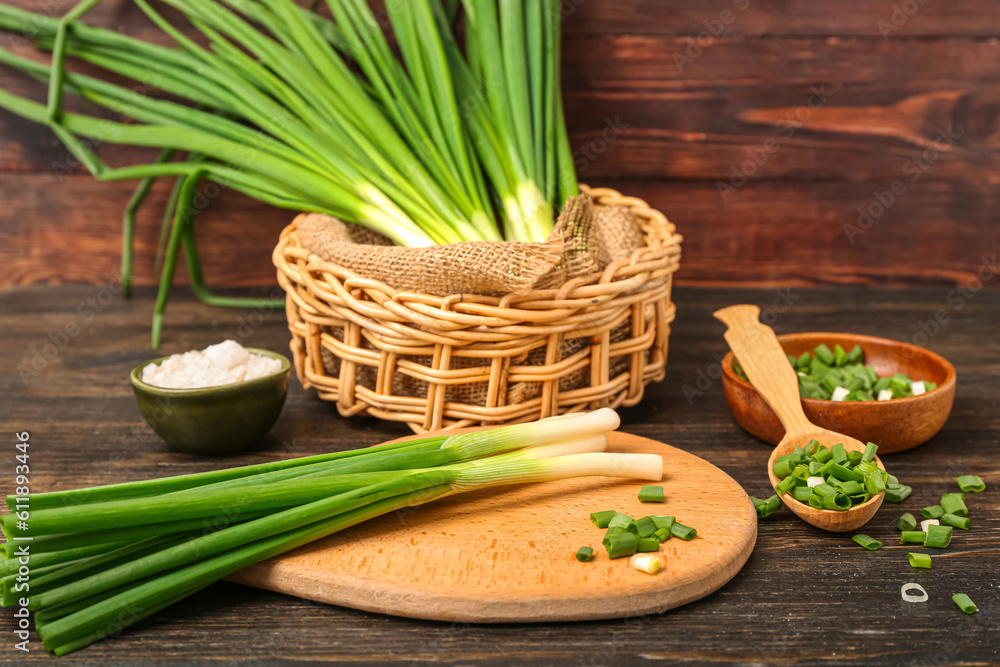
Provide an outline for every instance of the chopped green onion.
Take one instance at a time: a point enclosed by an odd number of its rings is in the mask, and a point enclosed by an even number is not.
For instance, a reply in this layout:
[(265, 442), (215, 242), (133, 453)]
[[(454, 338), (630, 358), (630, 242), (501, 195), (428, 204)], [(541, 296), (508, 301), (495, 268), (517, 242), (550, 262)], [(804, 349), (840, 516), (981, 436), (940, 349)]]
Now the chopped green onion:
[(826, 483), (822, 483), (812, 488), (815, 494), (822, 497), (837, 494), (838, 490), (833, 486)]
[(851, 496), (864, 493), (866, 488), (856, 481), (848, 481), (844, 482), (838, 481), (833, 485), (838, 488), (841, 493)]
[(778, 460), (772, 468), (773, 473), (780, 479), (783, 479), (792, 474), (792, 467), (787, 459), (784, 460)]
[(653, 522), (657, 529), (665, 529), (669, 531), (672, 526), (675, 522), (675, 516), (658, 516), (654, 515), (649, 517)]
[(840, 345), (836, 343), (834, 350), (835, 362), (834, 362), (836, 366), (842, 366), (847, 363), (848, 356), (846, 350)]
[(823, 496), (822, 501), (822, 505), (824, 509), (837, 510), (844, 510), (849, 509), (852, 505), (851, 499), (846, 495), (839, 493)]
[(932, 506), (926, 507), (920, 510), (920, 513), (922, 517), (930, 519), (936, 519), (940, 517), (945, 514), (944, 509), (939, 505), (934, 505)]
[(932, 565), (932, 559), (929, 555), (918, 553), (908, 553), (908, 560), (911, 567), (925, 569), (931, 569)]
[(897, 487), (887, 487), (885, 494), (885, 500), (895, 503), (903, 502), (912, 492), (912, 487), (902, 485)]
[(846, 467), (840, 463), (834, 463), (830, 468), (829, 472), (834, 477), (843, 481), (852, 481), (861, 482), (863, 479), (861, 475), (852, 469)]
[(881, 542), (863, 534), (858, 534), (851, 537), (855, 542), (867, 550), (876, 550), (883, 546)]
[(916, 528), (917, 524), (915, 517), (909, 513), (905, 513), (897, 519), (896, 525), (898, 530), (905, 531), (912, 531)]
[(598, 512), (590, 514), (590, 518), (593, 524), (599, 528), (607, 528), (612, 518), (619, 513), (613, 510), (609, 510), (607, 511)]
[(786, 493), (796, 486), (796, 478), (790, 475), (779, 482), (775, 489), (779, 495)]
[(813, 460), (822, 463), (826, 463), (831, 461), (833, 457), (832, 451), (828, 448), (822, 445), (819, 450), (813, 456)]
[(696, 529), (679, 523), (675, 521), (670, 530), (672, 535), (686, 541), (690, 541), (696, 537), (697, 533)]
[(886, 480), (886, 488), (897, 488), (903, 486), (899, 482), (897, 477), (893, 475), (889, 474)]
[(905, 530), (901, 532), (900, 540), (900, 544), (914, 543), (919, 544), (923, 544), (926, 539), (926, 533), (923, 531)]
[(887, 490), (881, 473), (883, 471), (877, 471), (865, 477), (865, 487), (868, 493), (874, 496)]
[(643, 485), (638, 495), (638, 500), (641, 502), (655, 502), (660, 503), (664, 502), (663, 486), (655, 486)]
[(942, 495), (940, 503), (945, 513), (949, 513), (959, 516), (966, 516), (968, 512), (967, 508), (964, 502), (964, 498), (962, 493), (950, 493)]
[(633, 521), (632, 517), (621, 513), (616, 512), (615, 516), (611, 518), (608, 524), (608, 528), (622, 528), (627, 529)]
[[(797, 377), (799, 394), (803, 398), (839, 401), (866, 401), (887, 400), (925, 393), (938, 387), (935, 383), (927, 381), (913, 381), (906, 375), (899, 373), (891, 377), (880, 378), (874, 366), (863, 366), (864, 352), (858, 344), (848, 353), (843, 346), (835, 344), (832, 352), (827, 345), (816, 346), (814, 358), (808, 351), (797, 357), (785, 353)], [(863, 452), (846, 454), (849, 461), (855, 463), (863, 457)], [(734, 370), (742, 379), (747, 380), (742, 368), (734, 361)]]
[(588, 562), (592, 560), (593, 554), (593, 549), (588, 546), (583, 546), (576, 552), (575, 557), (578, 561), (583, 562)]
[(862, 456), (862, 461), (867, 462), (871, 462), (874, 458), (878, 448), (878, 446), (874, 443), (868, 442)]
[(875, 473), (883, 473), (873, 462), (867, 461), (862, 461), (856, 465), (854, 469), (866, 477)]
[[(848, 455), (842, 442), (831, 449), (827, 449), (813, 439), (805, 448), (797, 445), (791, 453), (776, 458), (771, 471), (781, 479), (775, 487), (778, 496), (790, 492), (795, 501), (808, 504), (812, 507), (835, 510), (841, 510), (865, 503), (873, 497), (886, 491), (886, 485), (889, 475), (871, 461), (865, 461), (861, 452), (853, 451)], [(751, 497), (759, 518), (766, 516), (766, 507), (763, 500)], [(876, 446), (872, 444), (867, 450), (873, 458)], [(821, 457), (828, 459), (825, 463), (816, 460)]]
[(652, 535), (657, 530), (657, 526), (649, 515), (636, 520), (631, 524), (629, 525), (628, 530), (634, 533), (640, 538), (646, 538)]
[(821, 344), (814, 349), (815, 356), (828, 366), (833, 366), (835, 362), (835, 355), (825, 344)]
[(793, 496), (796, 501), (807, 503), (810, 497), (813, 496), (813, 490), (807, 486), (801, 486), (793, 488)]
[(945, 513), (939, 518), (942, 524), (959, 528), (963, 530), (968, 530), (971, 525), (971, 520), (967, 517), (961, 517), (953, 514)]
[(652, 537), (645, 538), (639, 538), (636, 551), (639, 552), (654, 552), (659, 550), (660, 541)]
[(646, 553), (636, 553), (630, 559), (629, 563), (632, 568), (650, 574), (656, 574), (662, 567), (662, 561), (657, 555)]
[(953, 528), (951, 526), (929, 525), (925, 528), (926, 536), (924, 546), (934, 548), (946, 548), (950, 543)]
[[(916, 583), (911, 582), (903, 585), (901, 589), (901, 596), (904, 601), (909, 602), (925, 602), (930, 598), (923, 587)], [(916, 591), (916, 593), (910, 592), (912, 591)]]
[(778, 495), (773, 495), (765, 500), (750, 496), (756, 510), (758, 519), (762, 519), (765, 518), (776, 511), (781, 508), (781, 502)]
[(981, 492), (985, 490), (986, 486), (985, 484), (979, 476), (971, 475), (964, 475), (958, 477), (956, 481), (962, 492)]
[(614, 526), (607, 529), (602, 539), (602, 543), (606, 548), (610, 542), (611, 538), (615, 536), (630, 532), (627, 528), (625, 528), (618, 526)]
[(637, 552), (638, 544), (638, 538), (630, 531), (608, 537), (605, 545), (610, 559), (614, 559), (632, 555)]
[(852, 505), (859, 505), (864, 503), (871, 499), (872, 495), (866, 492), (867, 493), (858, 494), (849, 496), (852, 502)]
[(959, 594), (955, 594), (951, 597), (955, 603), (964, 613), (969, 614), (975, 613), (978, 608), (966, 594), (961, 593)]
[(666, 528), (660, 528), (655, 531), (651, 537), (655, 539), (659, 542), (665, 541), (671, 537), (670, 529)]

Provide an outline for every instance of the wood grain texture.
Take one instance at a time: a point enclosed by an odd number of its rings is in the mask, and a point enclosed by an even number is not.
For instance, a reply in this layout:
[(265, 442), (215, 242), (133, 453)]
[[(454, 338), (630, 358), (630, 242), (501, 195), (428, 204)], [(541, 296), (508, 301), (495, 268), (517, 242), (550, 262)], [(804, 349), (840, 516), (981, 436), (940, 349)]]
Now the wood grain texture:
[[(568, 126), (582, 180), (644, 197), (676, 221), (685, 237), (685, 254), (677, 284), (707, 285), (956, 283), (972, 280), (983, 260), (1000, 245), (998, 217), (1000, 73), (1000, 16), (986, 0), (909, 3), (891, 0), (706, 0), (623, 0), (565, 0), (564, 82)], [(90, 183), (67, 187), (56, 183), (54, 172), (86, 178), (48, 130), (0, 112), (0, 235), (0, 285), (72, 281), (102, 283), (117, 265), (119, 218), (132, 184)], [(210, 282), (234, 285), (272, 285), (275, 273), (266, 259), (287, 214), (225, 194), (212, 204), (199, 225)], [(145, 38), (157, 33), (132, 3), (107, 1), (87, 16), (88, 21)], [(156, 215), (151, 212), (141, 223), (137, 283), (155, 283), (149, 247)], [(34, 192), (87, 223), (67, 227), (63, 244), (61, 222), (37, 202), (6, 206)], [(128, 164), (150, 156), (144, 150), (103, 145), (96, 152), (112, 164)], [(0, 88), (17, 92), (40, 89), (7, 69), (0, 70)], [(59, 14), (68, 4), (17, 0), (16, 5)], [(879, 201), (897, 181), (906, 191), (885, 208)], [(0, 36), (0, 43), (30, 54), (28, 42)], [(860, 235), (853, 232), (868, 210), (877, 212)], [(948, 129), (958, 135), (942, 145), (934, 142)], [(85, 260), (70, 249), (87, 248)]]
[[(971, 179), (982, 183), (998, 172), (997, 85), (1000, 80), (1000, 44), (990, 40), (898, 40), (719, 37), (683, 64), (690, 38), (612, 35), (568, 35), (563, 49), (565, 105), (571, 143), (583, 181), (626, 176), (631, 178), (728, 179), (754, 151), (765, 150), (766, 160), (752, 173), (752, 180), (790, 177), (799, 180), (896, 178), (907, 161), (922, 154), (948, 128), (956, 134), (933, 163), (933, 175), (953, 181)], [(82, 171), (47, 128), (4, 114), (0, 134), (0, 171)], [(95, 151), (110, 164), (128, 164), (150, 154), (144, 149), (103, 144)], [(45, 87), (5, 68), (0, 71), (0, 88), (40, 96)], [(16, 51), (26, 56), (32, 50), (24, 44)]]
[[(645, 199), (677, 223), (684, 235), (683, 259), (676, 278), (681, 285), (783, 285), (850, 284), (977, 283), (977, 273), (1000, 247), (1000, 226), (993, 217), (1000, 208), (1000, 194), (994, 186), (953, 185), (929, 179), (916, 183), (862, 234), (848, 236), (848, 230), (858, 229), (859, 208), (875, 203), (874, 191), (887, 189), (868, 182), (816, 182), (807, 187), (793, 181), (752, 181), (723, 203), (714, 181), (610, 180), (601, 184)], [(103, 285), (119, 270), (121, 212), (131, 193), (132, 183), (95, 183), (86, 175), (67, 176), (60, 185), (51, 174), (0, 175), (0, 218), (6, 238), (0, 238), (0, 284), (79, 281)], [(290, 217), (287, 211), (264, 207), (234, 192), (224, 191), (199, 214), (197, 232), (203, 243), (204, 266), (209, 285), (275, 285), (275, 273), (269, 254)], [(154, 189), (148, 208), (140, 212), (136, 246), (136, 283), (151, 286), (159, 280), (153, 269), (159, 222), (158, 208), (167, 197), (165, 182)], [(182, 263), (175, 278), (179, 285), (188, 282)], [(789, 211), (777, 220), (775, 209)]]
[[(892, 19), (893, 3), (876, 0), (851, 0), (849, 12), (844, 11), (845, 4), (836, 0), (673, 0), (666, 12), (662, 0), (619, 0), (613, 3), (588, 0), (565, 0), (562, 4), (566, 32), (572, 34), (633, 34), (697, 36), (708, 28), (704, 23), (718, 20), (727, 9), (737, 18), (724, 24), (725, 34), (755, 36), (807, 35), (811, 36), (854, 35), (883, 38), (877, 22)], [(925, 37), (958, 36), (993, 36), (1000, 28), (1000, 18), (985, 10), (982, 0), (954, 0), (948, 3), (921, 2), (918, 11), (907, 11), (907, 20), (900, 30), (901, 36)], [(132, 3), (107, 2), (87, 14), (89, 22), (107, 27), (145, 25), (147, 21)], [(30, 10), (58, 13), (70, 4), (67, 0), (44, 3), (37, 0), (9, 0), (6, 4)], [(175, 18), (178, 14), (167, 6), (157, 6), (167, 18)], [(385, 3), (374, 0), (370, 2), (378, 12)]]
[[(192, 665), (336, 663), (349, 666), (447, 664), (483, 667), (585, 665), (624, 667), (670, 661), (715, 666), (769, 664), (793, 667), (846, 662), (869, 665), (972, 666), (994, 663), (1000, 648), (1000, 593), (995, 585), (1000, 539), (1000, 413), (994, 408), (1000, 391), (1000, 347), (994, 344), (1000, 321), (1000, 292), (982, 289), (956, 300), (953, 287), (945, 285), (898, 290), (853, 287), (781, 290), (791, 304), (775, 309), (776, 290), (675, 288), (678, 316), (672, 327), (667, 379), (650, 387), (641, 405), (621, 411), (624, 431), (670, 444), (713, 463), (756, 497), (770, 492), (764, 471), (771, 447), (749, 435), (734, 422), (724, 400), (719, 366), (727, 347), (711, 312), (735, 303), (754, 303), (773, 315), (776, 332), (849, 331), (911, 341), (940, 309), (950, 317), (923, 345), (952, 361), (959, 376), (953, 413), (941, 432), (921, 447), (885, 457), (886, 467), (915, 490), (903, 505), (886, 504), (864, 531), (886, 545), (878, 552), (866, 552), (845, 536), (823, 532), (782, 511), (760, 522), (755, 552), (728, 585), (699, 601), (669, 611), (628, 620), (535, 624), (471, 624), (412, 620), (333, 606), (232, 583), (219, 583), (106, 641), (59, 660), (66, 664)], [(106, 298), (98, 286), (18, 287), (0, 292), (0, 428), (6, 433), (28, 431), (31, 435), (31, 486), (42, 491), (192, 472), (365, 446), (408, 434), (405, 428), (368, 419), (345, 419), (292, 382), (285, 411), (266, 441), (256, 450), (237, 457), (203, 459), (174, 452), (143, 424), (128, 382), (129, 369), (157, 354), (148, 348), (151, 290), (141, 288), (136, 299)], [(229, 335), (255, 346), (284, 351), (289, 341), (284, 314), (208, 308), (178, 289), (167, 315), (163, 354), (199, 348)], [(930, 571), (915, 573), (905, 564), (907, 547), (896, 545), (895, 517), (937, 502), (960, 474), (980, 474), (989, 486), (987, 492), (967, 496), (974, 528), (957, 534)], [(53, 662), (32, 634), (29, 654), (5, 653), (3, 659), (17, 665)], [(924, 604), (903, 604), (898, 590), (907, 581), (919, 581), (932, 597)], [(981, 608), (976, 615), (962, 616), (949, 598), (956, 591), (965, 591)], [(54, 352), (44, 347), (72, 322), (81, 329)], [(13, 449), (0, 468), (5, 490), (14, 482)], [(44, 351), (55, 354), (24, 380), (19, 372)], [(0, 613), (0, 632), (13, 639), (14, 618)]]
[[(588, 478), (484, 490), (443, 499), (410, 511), (393, 513), (239, 572), (228, 580), (333, 604), (387, 614), (440, 621), (494, 623), (597, 620), (659, 613), (705, 597), (731, 579), (750, 555), (756, 538), (756, 514), (744, 490), (727, 475), (702, 459), (665, 444), (621, 432), (609, 433), (608, 452), (653, 453), (663, 457), (665, 503), (641, 504), (636, 497), (640, 484), (635, 481)], [(654, 577), (630, 568), (627, 557), (610, 561), (600, 543), (604, 533), (589, 521), (590, 513), (611, 508), (637, 518), (651, 514), (676, 516), (678, 521), (698, 529), (698, 536), (689, 542), (674, 538), (662, 543), (659, 552), (665, 568)], [(579, 563), (574, 556), (579, 546), (591, 545), (596, 555), (591, 563)]]

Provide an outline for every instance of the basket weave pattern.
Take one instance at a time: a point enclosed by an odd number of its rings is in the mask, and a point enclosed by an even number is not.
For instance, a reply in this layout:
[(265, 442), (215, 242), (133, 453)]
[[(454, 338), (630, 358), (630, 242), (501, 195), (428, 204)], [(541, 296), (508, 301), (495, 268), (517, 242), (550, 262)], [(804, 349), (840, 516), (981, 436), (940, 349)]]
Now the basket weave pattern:
[(612, 189), (580, 187), (602, 205), (627, 206), (638, 218), (648, 244), (625, 259), (614, 261), (600, 273), (571, 279), (557, 289), (545, 289), (501, 297), (464, 294), (445, 297), (399, 291), (318, 257), (299, 245), (295, 221), (283, 231), (273, 255), (280, 285), (288, 294), (286, 305), (295, 369), (304, 387), (316, 387), (321, 399), (335, 401), (342, 416), (363, 414), (406, 423), (416, 432), (478, 425), (523, 422), (567, 412), (639, 403), (646, 383), (664, 378), (670, 326), (676, 310), (670, 299), (672, 276), (679, 266), (681, 237), (665, 216), (642, 200), (623, 196)]

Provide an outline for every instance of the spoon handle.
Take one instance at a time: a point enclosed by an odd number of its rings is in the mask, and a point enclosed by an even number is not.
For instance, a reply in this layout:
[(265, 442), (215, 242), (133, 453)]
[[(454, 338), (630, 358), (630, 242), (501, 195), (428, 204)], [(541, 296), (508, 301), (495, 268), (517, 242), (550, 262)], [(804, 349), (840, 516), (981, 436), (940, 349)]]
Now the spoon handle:
[(725, 338), (754, 387), (776, 414), (786, 430), (786, 435), (803, 434), (819, 430), (806, 417), (802, 408), (796, 374), (779, 343), (773, 329), (759, 322), (760, 309), (753, 305), (735, 305), (714, 312), (714, 316), (728, 326)]

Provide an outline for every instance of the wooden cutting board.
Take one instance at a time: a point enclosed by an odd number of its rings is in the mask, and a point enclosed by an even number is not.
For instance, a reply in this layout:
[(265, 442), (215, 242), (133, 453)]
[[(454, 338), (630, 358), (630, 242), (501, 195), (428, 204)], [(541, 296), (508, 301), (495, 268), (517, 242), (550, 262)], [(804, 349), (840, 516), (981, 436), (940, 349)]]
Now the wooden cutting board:
[[(756, 513), (747, 495), (735, 481), (710, 463), (676, 448), (641, 437), (616, 432), (610, 434), (608, 451), (657, 453), (664, 458), (664, 504), (644, 504), (636, 500), (641, 481), (588, 478), (487, 489), (445, 498), (427, 505), (383, 516), (234, 574), (230, 580), (327, 603), (381, 613), (424, 619), (469, 622), (529, 622), (606, 619), (658, 612), (697, 600), (716, 590), (734, 576), (749, 557), (756, 540)], [(698, 536), (689, 543), (673, 537), (660, 546), (665, 568), (654, 576), (630, 569), (627, 558), (609, 560), (601, 544), (604, 531), (590, 523), (589, 513), (612, 508), (637, 518), (650, 514), (675, 515), (680, 522), (697, 528)], [(588, 563), (577, 562), (573, 554), (584, 544), (593, 547), (596, 558)]]

